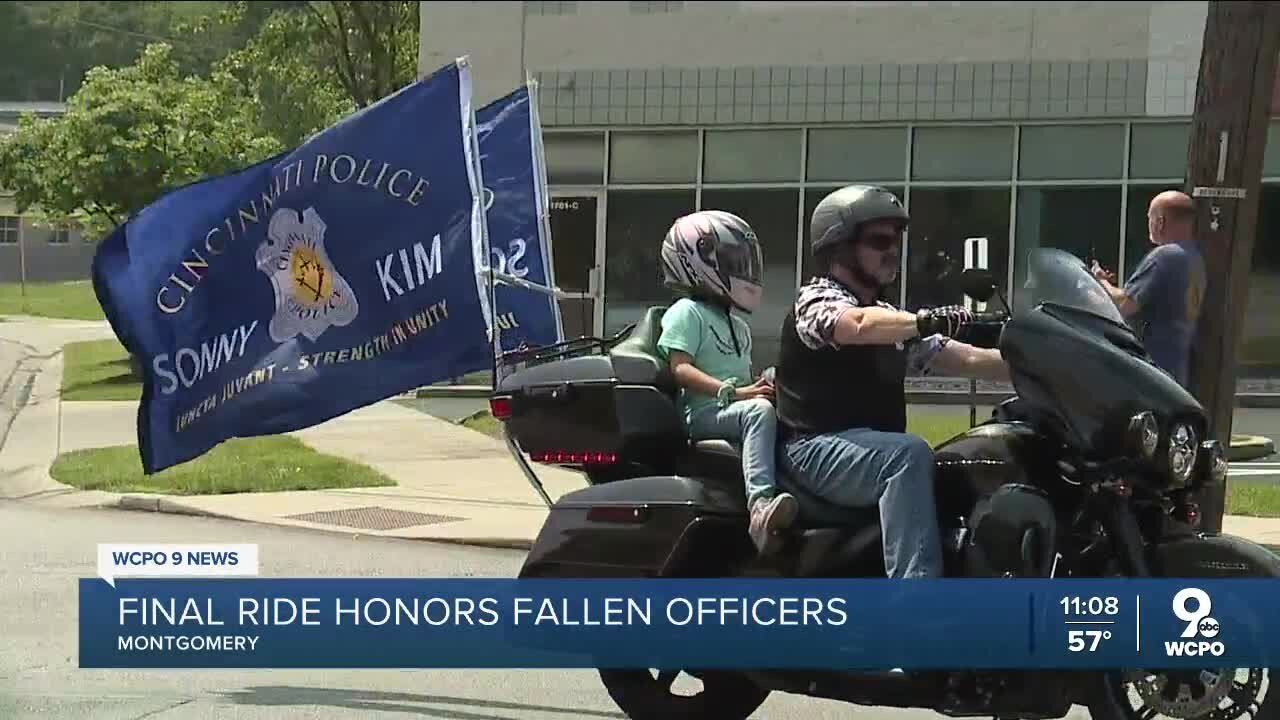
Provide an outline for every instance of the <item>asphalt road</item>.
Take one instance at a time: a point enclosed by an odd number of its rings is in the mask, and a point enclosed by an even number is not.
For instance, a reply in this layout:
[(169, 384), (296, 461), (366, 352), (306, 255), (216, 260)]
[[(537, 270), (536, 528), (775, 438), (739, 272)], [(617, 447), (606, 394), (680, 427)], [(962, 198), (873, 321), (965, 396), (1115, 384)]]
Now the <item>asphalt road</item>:
[[(78, 669), (76, 579), (94, 576), (97, 542), (258, 542), (262, 576), (512, 576), (519, 568), (522, 552), (346, 536), (209, 519), (111, 510), (52, 510), (0, 501), (0, 718), (87, 718), (91, 720), (225, 718), (250, 719), (321, 718), (481, 720), (588, 720), (622, 718), (591, 671), (374, 671), (119, 671)], [(755, 718), (847, 718), (853, 711), (870, 720), (939, 717), (922, 711), (859, 709), (839, 703), (775, 693)]]

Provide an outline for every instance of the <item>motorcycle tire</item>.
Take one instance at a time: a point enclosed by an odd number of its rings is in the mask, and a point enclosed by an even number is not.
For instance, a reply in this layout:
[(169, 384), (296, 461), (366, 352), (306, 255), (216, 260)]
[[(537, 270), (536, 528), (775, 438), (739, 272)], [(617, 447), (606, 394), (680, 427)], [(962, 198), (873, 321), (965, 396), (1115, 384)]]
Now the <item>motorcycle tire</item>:
[[(1087, 707), (1091, 720), (1152, 720), (1156, 717), (1171, 717), (1175, 720), (1240, 720), (1247, 715), (1250, 720), (1280, 720), (1280, 668), (1241, 668), (1237, 669), (1210, 670), (1207, 678), (1198, 670), (1175, 672), (1163, 671), (1152, 675), (1157, 681), (1155, 688), (1148, 687), (1147, 698), (1139, 695), (1140, 705), (1135, 708), (1130, 698), (1132, 690), (1137, 690), (1138, 672), (1129, 677), (1124, 671), (1099, 674)], [(1153, 691), (1163, 684), (1168, 695), (1176, 695), (1181, 687), (1190, 690), (1193, 703), (1184, 703), (1182, 707), (1159, 698)], [(1265, 563), (1256, 577), (1280, 577), (1280, 557)], [(1265, 698), (1256, 697), (1265, 683)], [(1241, 560), (1252, 563), (1256, 558), (1243, 556)], [(1230, 705), (1221, 707), (1226, 698), (1232, 700)], [(1193, 701), (1200, 698), (1206, 699), (1198, 704)]]
[[(1124, 673), (1106, 673), (1099, 678), (1095, 699), (1087, 705), (1091, 720), (1151, 720), (1162, 717), (1177, 720), (1261, 720), (1280, 720), (1280, 688), (1273, 684), (1280, 675), (1277, 668), (1249, 668), (1245, 669), (1228, 669), (1215, 683), (1206, 683), (1200, 675), (1200, 671), (1191, 670), (1178, 673), (1163, 671), (1156, 676), (1172, 687), (1170, 693), (1175, 693), (1182, 686), (1190, 690), (1194, 697), (1206, 697), (1207, 693), (1223, 694), (1231, 699), (1232, 704), (1222, 708), (1221, 701), (1205, 703), (1195, 712), (1189, 708), (1179, 711), (1172, 704), (1161, 706), (1141, 697), (1136, 708), (1130, 699), (1130, 691), (1136, 687), (1126, 679)], [(1267, 696), (1258, 703), (1256, 694), (1265, 682)], [(1247, 671), (1247, 679), (1240, 678)]]
[(600, 669), (599, 675), (614, 703), (632, 720), (747, 720), (767, 698), (770, 692), (759, 687), (740, 674), (728, 671), (712, 671), (699, 674), (703, 685), (702, 692), (689, 696), (672, 694), (669, 684), (646, 669)]

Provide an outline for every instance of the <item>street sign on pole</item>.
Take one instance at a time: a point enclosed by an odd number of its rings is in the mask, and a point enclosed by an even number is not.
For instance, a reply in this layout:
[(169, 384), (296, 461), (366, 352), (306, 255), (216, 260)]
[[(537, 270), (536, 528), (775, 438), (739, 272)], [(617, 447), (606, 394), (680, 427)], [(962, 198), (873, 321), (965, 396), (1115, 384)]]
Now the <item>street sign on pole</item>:
[[(964, 270), (975, 268), (988, 269), (988, 248), (989, 242), (987, 237), (972, 237), (966, 239), (964, 245)], [(976, 380), (971, 378), (969, 382), (970, 386), (970, 427), (976, 426)], [(966, 295), (964, 299), (965, 306), (972, 311), (980, 312), (986, 309), (986, 302), (976, 302)]]

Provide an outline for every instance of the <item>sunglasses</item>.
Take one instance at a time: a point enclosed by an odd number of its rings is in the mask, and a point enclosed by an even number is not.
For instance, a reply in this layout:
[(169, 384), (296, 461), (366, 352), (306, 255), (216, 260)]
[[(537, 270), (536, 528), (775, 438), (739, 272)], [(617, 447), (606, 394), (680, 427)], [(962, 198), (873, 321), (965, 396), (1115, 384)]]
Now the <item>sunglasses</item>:
[(875, 250), (883, 252), (899, 245), (901, 241), (901, 235), (887, 232), (866, 234), (862, 240), (865, 245)]

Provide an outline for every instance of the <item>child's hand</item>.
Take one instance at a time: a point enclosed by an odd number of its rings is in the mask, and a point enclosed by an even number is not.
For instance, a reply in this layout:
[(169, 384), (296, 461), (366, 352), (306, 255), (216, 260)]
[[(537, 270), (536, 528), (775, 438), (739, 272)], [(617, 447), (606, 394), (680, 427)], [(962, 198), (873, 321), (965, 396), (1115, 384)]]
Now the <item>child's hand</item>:
[(1095, 259), (1092, 268), (1091, 266), (1091, 271), (1095, 278), (1107, 282), (1114, 283), (1115, 279), (1115, 275), (1101, 266)]
[(775, 395), (774, 387), (768, 383), (767, 379), (762, 377), (752, 384), (748, 386), (736, 388), (735, 394), (737, 400), (747, 400), (760, 397), (773, 402)]

